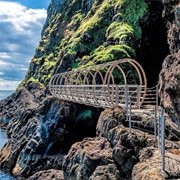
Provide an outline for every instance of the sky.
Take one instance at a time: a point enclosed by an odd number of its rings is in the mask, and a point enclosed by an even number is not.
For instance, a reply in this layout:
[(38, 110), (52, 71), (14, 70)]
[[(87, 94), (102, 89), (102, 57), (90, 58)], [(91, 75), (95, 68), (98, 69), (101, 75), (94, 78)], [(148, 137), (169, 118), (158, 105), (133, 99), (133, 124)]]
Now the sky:
[(38, 45), (39, 41), (41, 37), (41, 31), (45, 22), (47, 15), (47, 8), (51, 0), (18, 0), (16, 1), (0, 0), (0, 90), (15, 90), (18, 85), (24, 78), (30, 62), (35, 52), (35, 50)]

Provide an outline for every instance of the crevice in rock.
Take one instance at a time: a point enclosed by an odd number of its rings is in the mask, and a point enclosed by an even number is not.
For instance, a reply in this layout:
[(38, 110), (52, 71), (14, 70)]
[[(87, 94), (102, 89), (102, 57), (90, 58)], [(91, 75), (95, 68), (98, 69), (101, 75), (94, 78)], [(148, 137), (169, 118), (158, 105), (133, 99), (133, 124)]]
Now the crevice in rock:
[[(78, 104), (72, 104), (71, 103), (70, 110), (67, 115), (63, 114), (60, 115), (64, 116), (63, 124), (55, 131), (53, 133), (51, 136), (50, 142), (48, 146), (47, 145), (46, 153), (44, 154), (50, 155), (63, 154), (67, 154), (70, 148), (75, 142), (82, 141), (84, 138), (89, 137), (95, 137), (96, 135), (96, 127), (98, 119), (102, 110), (101, 108), (96, 108)], [(66, 111), (66, 107), (65, 106), (64, 111)]]
[(163, 8), (162, 2), (158, 1), (150, 1), (152, 2), (147, 2), (149, 11), (140, 24), (142, 29), (142, 36), (140, 44), (140, 47), (136, 46), (138, 47), (137, 52), (137, 60), (143, 67), (145, 71), (147, 77), (148, 87), (150, 87), (155, 86), (158, 82), (158, 77), (160, 72), (162, 68), (162, 64), (165, 58), (169, 53), (169, 47), (167, 43), (167, 32), (166, 23), (165, 19), (162, 18), (162, 14)]

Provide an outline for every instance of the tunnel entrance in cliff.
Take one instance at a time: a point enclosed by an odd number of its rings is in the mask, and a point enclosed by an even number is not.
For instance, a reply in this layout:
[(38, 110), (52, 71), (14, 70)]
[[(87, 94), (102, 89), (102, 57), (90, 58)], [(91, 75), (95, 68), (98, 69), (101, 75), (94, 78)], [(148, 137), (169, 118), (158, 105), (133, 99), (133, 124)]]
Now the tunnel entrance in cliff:
[(47, 146), (46, 153), (48, 155), (54, 155), (59, 153), (62, 154), (67, 154), (69, 150), (74, 143), (82, 141), (84, 138), (91, 137), (95, 137), (96, 135), (96, 126), (101, 113), (103, 109), (101, 108), (97, 108), (80, 104), (73, 103), (69, 104), (70, 103), (66, 102), (67, 103), (63, 108), (62, 115), (61, 113), (62, 119), (59, 123), (60, 127), (56, 131), (55, 130), (51, 136), (51, 139), (49, 145)]
[(138, 41), (137, 48), (139, 44), (140, 46), (137, 50), (137, 60), (143, 67), (145, 71), (147, 77), (148, 87), (150, 87), (155, 86), (158, 82), (158, 77), (162, 67), (162, 64), (164, 60), (169, 53), (169, 48), (167, 42), (167, 35), (166, 20), (162, 18), (163, 7), (162, 3), (163, 2), (150, 0), (145, 2), (149, 5), (148, 6), (149, 12), (148, 13), (143, 19), (140, 25), (142, 29), (142, 37), (140, 41), (139, 43)]

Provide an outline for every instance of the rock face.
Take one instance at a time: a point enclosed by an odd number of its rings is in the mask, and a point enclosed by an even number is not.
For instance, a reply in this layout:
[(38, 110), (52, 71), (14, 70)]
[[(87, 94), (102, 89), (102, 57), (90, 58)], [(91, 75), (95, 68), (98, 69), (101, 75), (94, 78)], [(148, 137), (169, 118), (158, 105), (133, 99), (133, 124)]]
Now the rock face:
[(162, 173), (161, 161), (161, 157), (159, 152), (156, 149), (152, 148), (145, 148), (140, 151), (140, 162), (135, 165), (133, 169), (132, 176), (133, 177), (132, 179), (140, 180), (144, 179), (142, 180), (157, 179), (155, 180), (169, 179), (175, 179), (179, 178), (180, 167), (179, 160), (180, 155), (179, 157), (180, 150), (174, 150), (166, 151), (165, 164), (165, 172)]
[(104, 138), (87, 138), (89, 139), (84, 139), (82, 142), (74, 144), (73, 145), (70, 150), (68, 154), (64, 159), (63, 165), (64, 175), (65, 179), (69, 179), (70, 180), (74, 179), (83, 180), (88, 180), (98, 165), (106, 165), (110, 163), (113, 163), (112, 156), (112, 150), (110, 146), (110, 143)]
[(100, 117), (99, 118), (96, 128), (96, 135), (99, 136), (106, 137), (107, 139), (108, 135), (108, 132), (113, 128), (117, 126), (121, 121), (125, 121), (125, 113), (122, 109), (118, 109), (118, 108), (113, 111), (109, 109), (107, 109), (103, 112), (102, 112)]
[[(36, 51), (24, 80), (13, 95), (0, 102), (0, 111), (1, 123), (7, 127), (8, 141), (5, 145), (0, 153), (0, 167), (3, 171), (8, 172), (21, 179), (42, 179), (45, 177), (51, 179), (80, 180), (91, 179), (89, 180), (100, 179), (143, 179), (143, 174), (146, 179), (160, 178), (160, 170), (159, 157), (157, 151), (157, 144), (154, 139), (153, 132), (154, 125), (153, 112), (150, 107), (140, 111), (134, 111), (132, 115), (132, 127), (131, 132), (128, 127), (128, 123), (125, 118), (125, 112), (121, 109), (106, 110), (101, 113), (102, 109), (95, 108), (63, 101), (50, 96), (48, 89), (48, 83), (51, 76), (53, 74), (100, 63), (120, 59), (126, 57), (136, 57), (136, 52), (139, 47), (143, 45), (141, 37), (142, 31), (140, 24), (144, 22), (144, 27), (147, 29), (151, 21), (148, 19), (149, 24), (145, 23), (147, 18), (154, 14), (149, 12), (147, 2), (140, 0), (69, 0), (63, 1), (52, 0), (48, 9), (48, 17), (42, 32), (42, 38)], [(164, 0), (164, 18), (167, 19), (168, 32), (168, 40), (170, 47), (171, 55), (167, 57), (163, 65), (163, 69), (160, 75), (160, 89), (161, 101), (173, 119), (180, 119), (179, 112), (179, 58), (179, 5), (177, 1)], [(179, 168), (177, 161), (170, 161), (179, 155), (179, 143), (175, 142), (169, 142), (168, 140), (178, 141), (180, 132), (176, 124), (172, 123), (170, 119), (166, 114), (166, 135), (167, 139), (166, 144), (166, 149), (168, 157), (168, 163)], [(175, 178), (179, 177), (177, 170), (170, 168), (168, 172), (164, 177), (171, 178)], [(148, 37), (152, 38), (153, 32)], [(129, 72), (131, 77), (135, 75)]]
[[(31, 111), (27, 111), (22, 115), (20, 119), (14, 119), (9, 122), (7, 129), (7, 133), (10, 139), (6, 144), (2, 150), (0, 154), (0, 165), (1, 169), (7, 172), (12, 172), (16, 176), (20, 176), (27, 177), (33, 174), (39, 170), (50, 169), (50, 168), (61, 169), (63, 156), (66, 154), (72, 144), (79, 140), (81, 140), (85, 137), (91, 136), (95, 136), (95, 129), (96, 123), (98, 116), (97, 110), (93, 109), (92, 110), (86, 107), (80, 106), (79, 105), (79, 109), (77, 105), (62, 102), (53, 98), (48, 98), (42, 104), (39, 109)], [(78, 131), (81, 130), (81, 133)]]
[[(26, 110), (28, 115), (29, 116), (25, 117), (26, 120), (31, 117), (33, 116), (33, 115), (33, 111), (38, 108), (41, 100), (41, 94), (43, 93), (43, 89), (37, 84), (31, 84), (30, 82), (29, 87), (31, 91), (31, 92), (24, 87), (18, 93), (14, 93), (10, 96), (4, 100), (1, 101), (0, 106), (0, 113), (1, 121), (2, 125), (7, 126), (10, 120), (14, 120), (24, 118), (23, 116), (26, 114)], [(32, 113), (30, 114), (28, 114), (30, 110)]]
[[(110, 1), (92, 0), (72, 0), (62, 1), (52, 0), (48, 9), (48, 16), (42, 32), (42, 38), (37, 48), (34, 56), (31, 62), (25, 78), (14, 94), (0, 103), (0, 113), (1, 121), (7, 128), (7, 132), (9, 140), (1, 152), (0, 157), (1, 162), (0, 167), (2, 170), (7, 171), (16, 175), (27, 177), (41, 170), (52, 168), (61, 168), (62, 155), (67, 152), (72, 144), (89, 136), (93, 137), (96, 133), (96, 123), (99, 116), (99, 109), (76, 104), (71, 104), (49, 97), (49, 93), (47, 85), (52, 74), (69, 70), (79, 67), (119, 59), (125, 57), (135, 56), (135, 41), (141, 37), (141, 29), (138, 23), (143, 17), (147, 10), (147, 4), (141, 0), (131, 1), (132, 3), (128, 0), (124, 1), (114, 0)], [(137, 2), (137, 7), (134, 11), (133, 14), (129, 13)], [(137, 15), (133, 22), (134, 13)]]
[(117, 166), (114, 164), (109, 164), (105, 166), (99, 166), (95, 169), (94, 173), (90, 176), (89, 180), (110, 180), (108, 179), (114, 180), (121, 179), (121, 177), (118, 168), (117, 170)]
[[(63, 102), (53, 98), (48, 98), (43, 103), (40, 108), (36, 110), (35, 115), (32, 117), (31, 111), (18, 120), (10, 122), (7, 128), (7, 132), (10, 139), (3, 148), (0, 154), (1, 169), (7, 172), (12, 172), (13, 175), (20, 178), (39, 179), (43, 178), (48, 174), (47, 178), (62, 179), (62, 168), (65, 180), (106, 179), (120, 179), (141, 178), (141, 174), (144, 173), (144, 168), (152, 168), (146, 165), (145, 159), (153, 158), (152, 161), (156, 164), (155, 160), (159, 158), (156, 152), (153, 156), (153, 152), (157, 151), (157, 143), (154, 139), (154, 136), (145, 132), (149, 129), (153, 128), (153, 118), (151, 110), (145, 108), (143, 112), (135, 111), (132, 115), (132, 127), (131, 132), (125, 119), (125, 113), (122, 109), (106, 110), (102, 112), (98, 121), (93, 121), (96, 127), (92, 125), (92, 121), (99, 115), (95, 115), (90, 117), (81, 113), (86, 111), (85, 107), (80, 105), (77, 110), (77, 105)], [(169, 139), (178, 140), (174, 138), (179, 135), (179, 130), (171, 120), (166, 116), (166, 129), (170, 129), (173, 134), (166, 134)], [(167, 140), (166, 145), (167, 152), (174, 152), (173, 160), (180, 150), (180, 143), (171, 142)], [(158, 176), (161, 165), (157, 160), (158, 167), (157, 171), (149, 170), (148, 178), (152, 178), (152, 172), (156, 173), (153, 177)], [(164, 177), (178, 177), (177, 169), (170, 168), (171, 174)], [(82, 139), (86, 136), (95, 136), (95, 133), (98, 137)], [(168, 159), (168, 164), (172, 162), (172, 166), (177, 163)], [(138, 129), (140, 127), (141, 130), (136, 130), (132, 128)], [(155, 165), (153, 163), (152, 170)], [(96, 132), (89, 132), (94, 131), (96, 128)], [(77, 128), (80, 127), (81, 131)], [(25, 118), (29, 116), (30, 118)]]
[[(179, 142), (166, 141), (166, 154), (168, 157), (166, 160), (167, 173), (162, 175), (161, 170), (161, 157), (157, 151), (157, 143), (154, 139), (154, 136), (144, 132), (143, 130), (147, 131), (147, 125), (142, 123), (140, 130), (131, 129), (131, 133), (127, 125), (127, 123), (124, 119), (124, 112), (120, 109), (115, 109), (113, 110), (106, 110), (102, 112), (100, 117), (96, 128), (98, 137), (94, 138), (87, 138), (80, 142), (73, 144), (68, 154), (64, 157), (63, 164), (64, 178), (69, 180), (74, 179), (78, 180), (85, 179), (108, 179), (142, 179), (147, 178), (145, 179), (168, 178), (179, 177), (178, 173), (179, 165), (177, 165), (177, 168), (173, 169), (173, 165), (178, 164), (178, 160), (173, 160), (179, 152), (180, 146)], [(147, 117), (153, 121), (153, 118), (151, 118), (151, 112), (148, 108), (144, 111), (145, 117), (142, 113), (138, 115), (138, 112), (133, 112), (132, 120), (135, 121), (145, 120)], [(166, 115), (167, 127), (172, 128), (174, 125)], [(149, 123), (149, 127), (153, 126), (153, 124)], [(137, 124), (134, 124), (134, 127), (138, 128)], [(178, 128), (175, 128), (177, 132), (178, 132)], [(170, 157), (171, 151), (172, 153)]]
[(137, 51), (137, 56), (136, 60), (141, 64), (146, 74), (148, 87), (153, 87), (157, 85), (158, 83), (159, 78), (158, 77), (160, 72), (162, 68), (162, 64), (164, 60), (169, 53), (169, 47), (167, 41), (167, 35), (166, 20), (162, 17), (162, 13), (164, 8), (162, 2), (163, 1), (155, 0), (148, 0), (150, 1), (146, 1), (148, 5), (148, 12), (144, 18), (142, 19), (140, 23), (142, 31), (142, 37), (140, 41), (141, 42), (137, 42), (137, 46), (139, 47)]
[[(95, 64), (119, 59), (127, 57), (136, 57), (136, 40), (141, 39), (141, 28), (139, 23), (147, 12), (148, 4), (141, 0), (132, 0), (134, 1), (127, 0), (123, 1), (115, 0), (73, 0), (75, 1), (67, 0), (52, 0), (48, 9), (46, 22), (42, 31), (42, 37), (36, 50), (33, 58), (31, 62), (25, 78), (19, 87), (19, 89), (23, 86), (27, 87), (29, 82), (37, 83), (41, 86), (47, 86), (52, 74), (62, 72), (84, 66), (87, 66)], [(134, 14), (136, 14), (136, 18), (134, 18)], [(133, 9), (136, 5), (137, 8)], [(133, 13), (129, 13), (133, 10)]]
[(166, 58), (163, 64), (159, 82), (160, 82), (160, 92), (161, 102), (162, 104), (168, 112), (172, 119), (178, 123), (179, 123), (180, 115), (180, 62), (180, 36), (179, 38), (180, 30), (180, 8), (179, 1), (177, 0), (169, 1), (171, 0), (165, 0), (163, 1), (164, 5), (164, 9), (163, 16), (167, 21), (168, 35), (168, 42), (171, 54)]
[(27, 179), (28, 180), (64, 180), (63, 173), (63, 171), (51, 169), (49, 170), (40, 171), (36, 173), (32, 176)]

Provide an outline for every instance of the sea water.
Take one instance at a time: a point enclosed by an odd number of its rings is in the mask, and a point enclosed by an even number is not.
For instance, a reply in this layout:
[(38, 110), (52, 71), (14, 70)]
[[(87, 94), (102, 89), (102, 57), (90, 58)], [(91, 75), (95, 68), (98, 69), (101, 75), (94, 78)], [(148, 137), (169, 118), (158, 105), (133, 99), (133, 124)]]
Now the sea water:
[[(5, 130), (0, 128), (0, 151), (6, 142), (7, 140), (7, 138)], [(0, 90), (0, 100), (1, 100), (5, 98), (13, 93), (13, 91), (6, 91)], [(0, 171), (0, 180), (14, 180), (16, 179)]]
[[(7, 138), (5, 130), (0, 128), (0, 151), (4, 145), (7, 141)], [(0, 180), (14, 180), (16, 179), (0, 171)]]
[(4, 99), (13, 93), (13, 91), (11, 90), (4, 91), (6, 90), (4, 90), (0, 90), (0, 100)]

